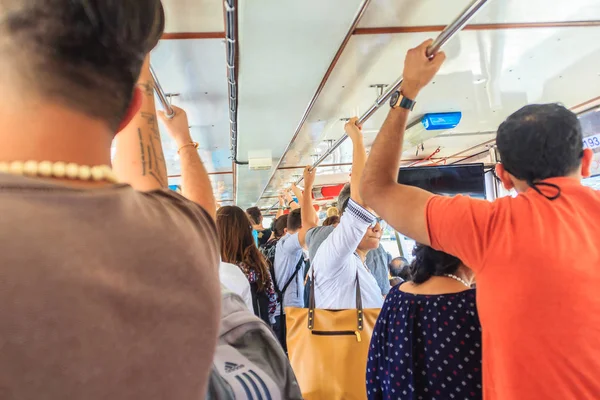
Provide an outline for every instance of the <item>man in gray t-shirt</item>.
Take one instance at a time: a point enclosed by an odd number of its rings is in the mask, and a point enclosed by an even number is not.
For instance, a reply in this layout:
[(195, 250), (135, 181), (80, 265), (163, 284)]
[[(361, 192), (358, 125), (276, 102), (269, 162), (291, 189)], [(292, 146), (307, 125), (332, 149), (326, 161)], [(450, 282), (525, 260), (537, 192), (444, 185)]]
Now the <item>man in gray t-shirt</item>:
[[(38, 1), (12, 0), (0, 2), (0, 84), (2, 88), (0, 130), (0, 235), (2, 258), (0, 281), (0, 398), (25, 400), (194, 399), (205, 397), (220, 325), (219, 247), (214, 219), (215, 205), (211, 182), (198, 155), (197, 144), (191, 140), (187, 115), (175, 106), (165, 126), (177, 145), (180, 162), (187, 165), (181, 176), (183, 197), (169, 189), (154, 101), (155, 85), (147, 56), (163, 35), (165, 16), (160, 0), (131, 1), (67, 0)], [(116, 135), (115, 154), (111, 161), (111, 147)]]

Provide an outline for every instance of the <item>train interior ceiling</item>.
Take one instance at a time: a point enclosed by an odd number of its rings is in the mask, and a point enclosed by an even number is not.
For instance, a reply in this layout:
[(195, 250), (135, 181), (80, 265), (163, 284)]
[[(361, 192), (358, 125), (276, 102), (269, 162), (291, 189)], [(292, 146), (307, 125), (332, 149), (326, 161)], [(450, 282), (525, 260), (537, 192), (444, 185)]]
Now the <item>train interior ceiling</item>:
[[(243, 208), (257, 205), (267, 213), (277, 201), (277, 194), (299, 178), (304, 166), (316, 162), (343, 134), (344, 118), (365, 113), (384, 89), (401, 75), (405, 51), (436, 35), (468, 5), (471, 0), (370, 0), (310, 0), (298, 1), (236, 0), (164, 0), (167, 16), (167, 32), (152, 55), (152, 63), (167, 98), (188, 112), (193, 138), (200, 144), (200, 154), (209, 172), (220, 205), (236, 204)], [(491, 162), (489, 149), (494, 142), (496, 128), (508, 115), (527, 103), (559, 102), (585, 116), (588, 128), (600, 133), (600, 112), (595, 111), (600, 103), (600, 2), (596, 0), (554, 1), (551, 7), (546, 0), (492, 0), (444, 48), (448, 58), (437, 77), (419, 96), (402, 155), (403, 166), (447, 165), (460, 163)], [(333, 186), (349, 181), (352, 145), (346, 140), (321, 162), (315, 185)], [(420, 120), (429, 114), (461, 112), (461, 122), (453, 129), (426, 130)], [(180, 171), (176, 146), (163, 134), (170, 185), (180, 184)], [(385, 104), (363, 126), (366, 144), (368, 149), (382, 124), (388, 108)], [(594, 174), (600, 174), (600, 153), (595, 153)], [(600, 177), (587, 182), (600, 188)]]

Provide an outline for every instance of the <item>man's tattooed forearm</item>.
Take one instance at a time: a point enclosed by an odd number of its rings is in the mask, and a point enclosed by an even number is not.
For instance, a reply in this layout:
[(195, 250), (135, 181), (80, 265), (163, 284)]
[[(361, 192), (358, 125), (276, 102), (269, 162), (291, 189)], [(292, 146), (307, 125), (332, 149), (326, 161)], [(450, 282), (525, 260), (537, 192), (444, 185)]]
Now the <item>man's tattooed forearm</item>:
[(140, 146), (142, 171), (142, 176), (146, 176), (146, 164), (145, 155), (144, 142), (141, 129), (138, 128), (138, 134)]
[(154, 172), (150, 172), (150, 177), (151, 175), (162, 188), (168, 187), (167, 186), (167, 184), (160, 179)]
[(146, 120), (154, 138), (160, 140), (160, 133), (158, 129), (157, 121), (156, 117), (153, 113), (141, 112), (141, 116)]
[(156, 124), (156, 117), (153, 113), (145, 112), (142, 111), (141, 114), (142, 118), (144, 118), (150, 126)]
[(148, 169), (151, 171), (153, 171), (152, 156), (153, 154), (150, 148), (150, 146), (147, 146), (148, 154)]
[(143, 92), (146, 96), (153, 96), (154, 94), (154, 87), (151, 81), (147, 81), (145, 82), (141, 82), (137, 84), (137, 88), (138, 86)]

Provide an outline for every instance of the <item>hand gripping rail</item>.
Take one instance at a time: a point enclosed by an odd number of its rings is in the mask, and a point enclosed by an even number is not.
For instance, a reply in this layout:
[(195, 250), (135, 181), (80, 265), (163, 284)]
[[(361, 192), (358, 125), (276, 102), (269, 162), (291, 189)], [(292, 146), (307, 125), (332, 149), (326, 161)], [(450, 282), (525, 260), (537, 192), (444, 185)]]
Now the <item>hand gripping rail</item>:
[[(474, 0), (464, 11), (439, 34), (427, 51), (428, 56), (433, 56), (470, 21), (473, 16), (486, 4), (488, 0)], [(361, 125), (369, 119), (382, 105), (386, 103), (394, 92), (399, 89), (403, 80), (401, 75), (395, 82), (387, 87), (386, 91), (379, 96), (371, 107), (358, 119), (357, 124)], [(318, 166), (328, 157), (349, 137), (345, 134), (340, 138), (312, 165), (311, 171)], [(298, 184), (304, 179), (301, 177), (294, 183)], [(277, 206), (276, 202), (269, 210)]]
[(152, 66), (150, 66), (150, 71), (153, 79), (155, 91), (160, 101), (166, 117), (169, 119), (173, 118), (176, 115), (171, 105), (168, 100), (166, 95), (159, 82), (156, 74)]

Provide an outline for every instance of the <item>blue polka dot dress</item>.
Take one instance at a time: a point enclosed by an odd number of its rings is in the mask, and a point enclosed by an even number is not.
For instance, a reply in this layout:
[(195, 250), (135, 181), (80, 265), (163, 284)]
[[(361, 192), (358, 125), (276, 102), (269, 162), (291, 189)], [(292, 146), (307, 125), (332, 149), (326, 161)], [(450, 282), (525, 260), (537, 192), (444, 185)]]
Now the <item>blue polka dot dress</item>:
[(482, 399), (481, 372), (481, 329), (475, 303), (475, 289), (454, 294), (436, 295), (415, 295), (402, 292), (396, 286), (387, 297), (373, 332), (367, 364), (367, 390), (369, 400), (390, 399), (415, 400)]

